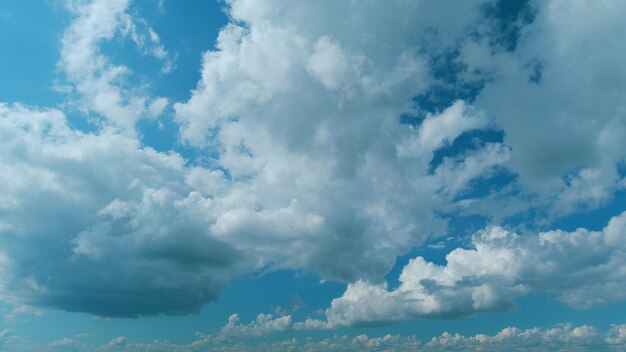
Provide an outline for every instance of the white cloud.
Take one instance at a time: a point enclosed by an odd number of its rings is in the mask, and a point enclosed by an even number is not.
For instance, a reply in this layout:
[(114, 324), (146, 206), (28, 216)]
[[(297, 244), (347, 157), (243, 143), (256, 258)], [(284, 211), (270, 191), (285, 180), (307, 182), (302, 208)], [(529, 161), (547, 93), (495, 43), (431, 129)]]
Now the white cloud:
[(147, 352), (151, 351), (174, 352), (233, 351), (291, 351), (295, 350), (310, 351), (379, 351), (383, 350), (415, 352), (426, 351), (473, 350), (477, 351), (550, 350), (585, 351), (589, 350), (622, 351), (624, 347), (623, 333), (626, 329), (626, 325), (612, 325), (608, 331), (601, 331), (592, 326), (586, 325), (577, 326), (567, 323), (545, 328), (537, 327), (525, 329), (514, 327), (506, 327), (494, 335), (480, 334), (470, 336), (446, 332), (427, 341), (422, 341), (414, 336), (393, 335), (389, 334), (378, 337), (371, 337), (365, 334), (355, 336), (337, 335), (327, 338), (293, 338), (257, 344), (254, 340), (240, 339), (232, 341), (201, 334), (191, 343), (179, 344), (157, 340), (145, 343), (133, 342), (122, 336), (113, 339), (108, 343), (101, 345), (78, 344), (70, 338), (63, 338), (48, 344), (35, 343), (20, 337), (14, 336), (4, 340), (0, 338), (0, 344), (4, 341), (3, 351), (12, 352), (51, 352), (64, 351), (101, 352), (111, 351), (122, 352)]
[(493, 350), (501, 351), (521, 348), (542, 349), (562, 349), (583, 351), (592, 348), (611, 348), (602, 342), (601, 337), (596, 328), (586, 325), (576, 327), (571, 324), (560, 324), (550, 329), (534, 328), (523, 330), (513, 327), (505, 328), (497, 334), (492, 336), (481, 334), (467, 337), (457, 334), (444, 333), (440, 336), (432, 338), (425, 346), (427, 349), (444, 350), (454, 349)]
[(262, 313), (257, 316), (256, 320), (248, 324), (241, 324), (238, 314), (234, 314), (229, 317), (228, 322), (220, 331), (219, 338), (233, 338), (256, 337), (265, 336), (274, 333), (292, 330), (292, 323), (291, 316), (287, 315), (274, 318), (273, 314), (264, 314)]
[(327, 89), (334, 90), (354, 84), (357, 84), (360, 77), (360, 68), (363, 58), (351, 57), (343, 51), (340, 45), (327, 36), (323, 36), (314, 45), (313, 52), (309, 57), (306, 66), (307, 72), (320, 81)]
[(548, 206), (550, 215), (560, 215), (601, 206), (611, 199), (621, 179), (616, 166), (625, 159), (623, 144), (626, 121), (624, 101), (616, 98), (626, 93), (626, 74), (621, 59), (626, 53), (626, 45), (615, 45), (626, 28), (618, 14), (625, 10), (623, 3), (609, 3), (556, 1), (546, 2), (536, 1), (531, 3), (535, 13), (534, 21), (520, 29), (516, 49), (511, 52), (503, 52), (490, 47), (488, 38), (466, 41), (461, 50), (460, 61), (468, 63), (470, 68), (490, 78), (476, 100), (475, 105), (491, 114), (505, 133), (504, 143), (512, 148), (510, 169), (518, 174), (525, 190), (535, 195), (533, 207)]
[[(7, 303), (113, 316), (192, 312), (217, 296), (224, 285), (243, 273), (295, 267), (350, 284), (344, 296), (332, 302), (327, 321), (307, 320), (293, 328), (318, 328), (422, 317), (456, 316), (510, 308), (515, 297), (531, 291), (549, 292), (572, 306), (590, 306), (623, 297), (620, 237), (624, 215), (613, 220), (604, 231), (547, 232), (521, 236), (497, 226), (475, 236), (472, 249), (458, 249), (449, 254), (446, 267), (416, 259), (404, 268), (400, 288), (390, 291), (381, 283), (398, 256), (447, 231), (442, 215), (477, 213), (501, 221), (510, 215), (539, 207), (554, 216), (605, 204), (624, 181), (616, 166), (624, 160), (624, 71), (620, 60), (624, 49), (616, 40), (623, 24), (612, 5), (537, 3), (537, 19), (522, 29), (516, 51), (506, 52), (490, 46), (481, 22), (485, 1), (416, 1), (298, 3), (291, 1), (229, 1), (227, 10), (232, 22), (220, 31), (215, 50), (204, 52), (199, 83), (187, 102), (173, 103), (182, 141), (204, 156), (209, 148), (220, 153), (205, 166), (192, 166), (177, 153), (157, 153), (135, 139), (135, 121), (145, 116), (160, 116), (168, 106), (167, 98), (153, 98), (125, 82), (129, 69), (111, 62), (99, 46), (117, 35), (128, 35), (144, 54), (172, 63), (157, 34), (142, 20), (128, 14), (128, 1), (68, 2), (76, 17), (62, 37), (60, 68), (81, 98), (81, 106), (106, 118), (98, 132), (90, 134), (71, 129), (63, 112), (53, 109), (0, 105), (0, 233), (0, 295)], [(463, 77), (478, 75), (486, 85), (475, 101), (456, 99), (439, 111), (421, 111), (412, 99), (438, 85), (433, 62), (460, 50), (455, 63), (468, 64)], [(430, 166), (434, 155), (471, 130), (502, 128), (505, 143), (480, 143)], [(503, 170), (519, 177), (506, 190), (457, 201), (472, 189), (472, 181), (488, 178)], [(265, 317), (249, 326), (233, 323), (233, 329), (253, 330), (282, 318)], [(427, 116), (420, 124), (401, 124), (402, 114)], [(528, 80), (534, 63), (541, 67), (541, 79)], [(590, 13), (582, 31), (570, 25)]]
[(158, 35), (140, 18), (134, 18), (126, 12), (129, 5), (129, 0), (97, 1), (88, 2), (78, 1), (67, 1), (68, 7), (75, 13), (76, 17), (65, 32), (61, 40), (61, 56), (58, 66), (65, 74), (69, 83), (80, 95), (79, 106), (88, 111), (92, 111), (104, 117), (109, 124), (131, 135), (135, 134), (135, 122), (145, 114), (152, 113), (154, 116), (156, 107), (162, 105), (164, 97), (152, 100), (139, 89), (131, 89), (122, 81), (130, 72), (126, 66), (113, 64), (100, 50), (100, 44), (113, 38), (118, 34), (130, 36), (143, 52), (164, 61), (163, 71), (171, 71), (173, 61), (160, 43)]
[[(208, 194), (201, 194), (202, 188), (195, 190), (185, 181), (195, 172), (185, 167), (179, 155), (158, 153), (149, 148), (142, 148), (135, 139), (116, 133), (86, 134), (70, 129), (64, 115), (56, 110), (33, 110), (20, 106), (0, 105), (0, 131), (4, 147), (0, 153), (3, 225), (1, 237), (3, 265), (0, 274), (0, 293), (4, 301), (17, 306), (24, 305), (87, 312), (105, 316), (133, 316), (138, 314), (183, 313), (195, 310), (218, 295), (221, 289), (239, 269), (241, 258), (231, 246), (209, 235), (208, 228), (215, 219), (208, 218), (212, 204)], [(193, 182), (199, 186), (211, 179)]]
[(457, 317), (481, 312), (507, 310), (514, 306), (514, 299), (529, 293), (547, 293), (555, 296), (564, 303), (576, 307), (590, 307), (623, 299), (626, 292), (624, 270), (626, 264), (622, 247), (606, 240), (614, 236), (615, 226), (622, 223), (626, 216), (625, 212), (611, 220), (603, 231), (591, 231), (580, 229), (569, 233), (557, 230), (521, 236), (499, 227), (482, 230), (473, 236), (471, 249), (456, 248), (446, 256), (447, 265), (437, 265), (426, 261), (421, 257), (414, 258), (405, 266), (399, 278), (400, 286), (393, 290), (387, 290), (386, 285), (374, 285), (361, 281), (349, 285), (342, 297), (333, 300), (330, 308), (326, 311), (327, 319), (326, 324), (330, 327), (392, 322), (416, 318)]
[[(400, 123), (400, 114), (413, 112), (411, 98), (425, 90), (431, 80), (427, 56), (419, 51), (428, 43), (423, 38), (437, 39), (439, 51), (453, 45), (480, 13), (480, 3), (462, 2), (450, 8), (451, 21), (433, 24), (427, 12), (441, 8), (436, 2), (409, 3), (398, 1), (362, 4), (338, 3), (312, 6), (280, 0), (272, 4), (233, 0), (228, 11), (234, 20), (220, 32), (215, 51), (204, 53), (201, 79), (188, 102), (174, 104), (183, 139), (199, 148), (209, 145), (221, 151), (217, 163), (229, 172), (234, 181), (223, 201), (227, 205), (210, 229), (222, 239), (240, 239), (235, 246), (241, 251), (255, 253), (254, 257), (272, 264), (274, 268), (297, 267), (316, 272), (323, 277), (349, 282), (362, 278), (379, 281), (392, 266), (396, 256), (406, 252), (430, 234), (444, 231), (445, 223), (434, 216), (433, 208), (440, 198), (433, 194), (440, 185), (428, 178), (428, 163), (437, 149), (450, 143), (466, 130), (485, 128), (486, 118), (459, 100), (441, 114), (431, 114), (424, 124), (416, 128)], [(399, 144), (415, 139), (424, 145), (424, 151), (398, 153)], [(489, 169), (488, 165), (468, 177), (472, 179)], [(462, 184), (448, 194), (461, 191)]]
[(449, 107), (439, 114), (428, 114), (419, 127), (419, 133), (406, 141), (405, 143), (399, 146), (398, 151), (401, 155), (412, 156), (431, 156), (433, 152), (444, 146), (451, 144), (457, 137), (463, 133), (471, 130), (484, 128), (487, 124), (487, 120), (480, 112), (472, 111), (472, 108), (464, 102), (459, 100), (455, 102)]

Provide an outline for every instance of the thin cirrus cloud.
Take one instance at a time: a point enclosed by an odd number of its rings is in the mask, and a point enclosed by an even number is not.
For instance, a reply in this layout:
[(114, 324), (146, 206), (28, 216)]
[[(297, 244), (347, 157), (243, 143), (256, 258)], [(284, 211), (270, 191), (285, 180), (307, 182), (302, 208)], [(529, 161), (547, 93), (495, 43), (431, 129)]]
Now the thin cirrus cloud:
[[(293, 323), (292, 318), (262, 315), (253, 323), (241, 324), (235, 314), (221, 334), (228, 336), (398, 321), (419, 317), (452, 317), (511, 308), (515, 298), (531, 292), (546, 292), (573, 306), (592, 306), (622, 298), (623, 249), (619, 240), (624, 231), (624, 215), (616, 215), (603, 231), (526, 231), (557, 217), (602, 206), (626, 185), (620, 167), (624, 160), (626, 74), (621, 64), (626, 48), (618, 42), (624, 26), (619, 16), (621, 3), (530, 2), (532, 20), (517, 22), (515, 46), (503, 46), (493, 32), (498, 22), (487, 15), (492, 1), (309, 2), (228, 0), (229, 23), (221, 30), (214, 49), (203, 53), (200, 80), (188, 99), (171, 104), (181, 143), (200, 153), (218, 152), (208, 163), (197, 162), (176, 151), (157, 152), (139, 141), (137, 120), (158, 116), (170, 106), (167, 97), (155, 97), (124, 79), (133, 72), (103, 55), (100, 45), (115, 38), (131, 39), (142, 53), (163, 61), (163, 73), (175, 68), (175, 55), (167, 51), (146, 21), (130, 13), (128, 1), (67, 2), (75, 17), (62, 37), (59, 67), (72, 91), (73, 104), (86, 117), (99, 116), (95, 133), (73, 129), (63, 108), (0, 104), (0, 233), (0, 298), (11, 305), (84, 312), (107, 317), (189, 313), (216, 299), (225, 286), (246, 274), (284, 269), (301, 269), (348, 284), (345, 294), (332, 302), (325, 319)], [(417, 257), (404, 268), (398, 289), (388, 291), (383, 280), (399, 256), (435, 237), (449, 234), (449, 218), (480, 215), (488, 225), (472, 238), (472, 248), (452, 250), (445, 265), (435, 265)], [(477, 140), (435, 163), (435, 155), (475, 131), (503, 133), (500, 141)], [(437, 88), (446, 92), (442, 107), (430, 109), (416, 100)], [(484, 190), (476, 185), (505, 173), (512, 176), (505, 186)], [(514, 215), (534, 213), (538, 218), (515, 231)], [(435, 68), (442, 59), (452, 68), (454, 79), (447, 79)], [(456, 94), (471, 83), (480, 86), (471, 94)]]

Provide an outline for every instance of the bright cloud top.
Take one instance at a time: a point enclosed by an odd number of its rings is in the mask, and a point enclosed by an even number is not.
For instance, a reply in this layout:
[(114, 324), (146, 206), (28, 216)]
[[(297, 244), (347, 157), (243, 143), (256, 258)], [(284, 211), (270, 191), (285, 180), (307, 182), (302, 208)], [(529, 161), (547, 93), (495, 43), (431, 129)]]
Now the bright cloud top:
[[(539, 2), (527, 5), (532, 20), (520, 15), (511, 31), (515, 45), (503, 45), (497, 34), (501, 23), (488, 12), (496, 6), (490, 1), (311, 2), (231, 0), (225, 5), (231, 22), (221, 30), (214, 49), (203, 53), (200, 80), (188, 99), (171, 104), (181, 143), (199, 158), (174, 151), (158, 152), (141, 142), (138, 120), (161, 117), (169, 109), (171, 98), (152, 96), (148, 88), (131, 84), (131, 69), (108, 58), (100, 47), (116, 38), (133, 42), (141, 54), (160, 60), (164, 74), (175, 68), (175, 54), (169, 53), (147, 21), (130, 11), (128, 1), (68, 1), (67, 5), (75, 17), (61, 39), (59, 68), (67, 85), (68, 103), (62, 107), (30, 107), (19, 104), (0, 104), (0, 298), (11, 305), (92, 313), (107, 317), (189, 313), (216, 299), (227, 284), (247, 274), (297, 268), (348, 284), (345, 294), (332, 302), (325, 319), (294, 323), (289, 316), (260, 315), (254, 323), (241, 324), (235, 314), (222, 331), (223, 336), (262, 335), (271, 332), (388, 322), (420, 317), (453, 317), (511, 308), (515, 298), (531, 292), (546, 292), (575, 307), (585, 307), (623, 299), (625, 214), (616, 215), (602, 231), (528, 231), (559, 217), (600, 207), (626, 186), (623, 170), (624, 159), (626, 71), (623, 67), (626, 46), (621, 44), (623, 3)], [(388, 290), (384, 278), (399, 257), (439, 236), (450, 235), (451, 220), (478, 215), (488, 226), (473, 236), (470, 248), (457, 248), (447, 255), (447, 265), (435, 265), (418, 256), (401, 271), (399, 288)], [(95, 129), (91, 132), (73, 127), (68, 114), (77, 112)], [(537, 217), (522, 225), (518, 219), (529, 212)], [(437, 65), (447, 65), (453, 78), (442, 75)]]

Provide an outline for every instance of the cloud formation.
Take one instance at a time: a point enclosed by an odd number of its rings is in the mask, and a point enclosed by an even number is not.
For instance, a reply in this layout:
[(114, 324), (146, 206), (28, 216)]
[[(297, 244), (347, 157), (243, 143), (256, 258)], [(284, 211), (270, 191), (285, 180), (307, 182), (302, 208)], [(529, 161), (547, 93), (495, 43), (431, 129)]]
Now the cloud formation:
[(188, 344), (178, 344), (158, 340), (147, 343), (133, 342), (122, 336), (111, 339), (107, 344), (95, 345), (85, 343), (80, 336), (62, 338), (47, 344), (32, 342), (18, 336), (14, 336), (11, 331), (5, 330), (0, 333), (0, 345), (8, 352), (53, 352), (66, 351), (99, 352), (117, 351), (122, 352), (147, 352), (151, 351), (170, 352), (229, 351), (378, 351), (384, 350), (399, 351), (448, 351), (453, 350), (476, 351), (509, 351), (513, 349), (586, 351), (591, 350), (622, 351), (626, 343), (626, 325), (613, 325), (606, 331), (601, 331), (592, 326), (587, 325), (577, 326), (568, 323), (546, 328), (535, 327), (528, 329), (520, 329), (516, 327), (507, 327), (494, 335), (480, 334), (469, 336), (446, 332), (427, 341), (422, 341), (414, 336), (388, 335), (377, 337), (371, 337), (365, 334), (351, 337), (344, 335), (321, 339), (299, 339), (295, 338), (267, 343), (259, 343), (243, 340), (234, 344), (217, 337), (198, 333), (195, 340)]
[(160, 42), (158, 34), (142, 19), (131, 16), (127, 11), (131, 0), (93, 1), (89, 2), (69, 0), (66, 5), (77, 16), (63, 35), (61, 42), (61, 56), (58, 66), (65, 73), (69, 86), (75, 90), (79, 96), (76, 103), (83, 112), (93, 112), (104, 118), (103, 126), (111, 128), (116, 128), (127, 134), (135, 135), (135, 121), (143, 117), (154, 117), (160, 115), (168, 100), (163, 97), (152, 99), (138, 87), (128, 87), (123, 78), (131, 72), (126, 66), (112, 63), (100, 50), (100, 44), (111, 40), (117, 36), (130, 37), (143, 54), (152, 56), (163, 62), (163, 72), (172, 71), (173, 60)]
[[(0, 132), (5, 146), (0, 153), (2, 173), (2, 197), (0, 230), (2, 234), (0, 293), (7, 303), (88, 312), (105, 316), (133, 316), (138, 314), (181, 313), (198, 310), (200, 306), (214, 298), (241, 264), (233, 247), (207, 234), (208, 225), (202, 210), (211, 203), (194, 188), (218, 187), (222, 175), (186, 167), (179, 155), (158, 153), (151, 149), (140, 147), (135, 139), (116, 133), (85, 134), (69, 128), (65, 117), (59, 110), (33, 110), (20, 106), (0, 105)], [(198, 172), (204, 177), (198, 181)]]
[(349, 285), (342, 297), (333, 300), (330, 308), (326, 310), (327, 321), (306, 320), (303, 327), (316, 328), (332, 328), (338, 326), (354, 326), (389, 323), (416, 318), (455, 318), (482, 312), (508, 310), (514, 306), (516, 298), (531, 293), (547, 293), (555, 296), (562, 302), (573, 307), (587, 308), (624, 299), (626, 278), (624, 274), (626, 266), (624, 247), (612, 240), (617, 232), (622, 236), (626, 233), (626, 212), (612, 219), (602, 231), (590, 231), (580, 228), (572, 233), (558, 230), (532, 234), (519, 235), (500, 227), (487, 228), (476, 233), (472, 239), (472, 249), (457, 248), (447, 255), (445, 265), (433, 264), (420, 257), (410, 260), (399, 276), (400, 285), (391, 291), (387, 289), (386, 284), (374, 285), (361, 281)]
[[(625, 47), (615, 40), (624, 32), (618, 4), (553, 2), (528, 4), (534, 18), (517, 21), (511, 30), (516, 44), (503, 46), (488, 12), (494, 1), (460, 1), (314, 2), (228, 0), (230, 23), (221, 30), (214, 49), (203, 53), (200, 80), (187, 101), (173, 103), (180, 142), (202, 157), (196, 159), (173, 152), (157, 152), (137, 140), (137, 120), (161, 114), (169, 105), (168, 97), (155, 97), (126, 80), (130, 69), (107, 58), (100, 45), (118, 36), (132, 40), (141, 53), (163, 61), (163, 71), (172, 70), (173, 59), (147, 22), (128, 12), (129, 1), (68, 1), (75, 18), (61, 38), (60, 70), (78, 95), (71, 97), (85, 119), (97, 115), (96, 130), (88, 133), (72, 127), (62, 109), (0, 104), (0, 298), (15, 306), (43, 307), (111, 316), (189, 313), (217, 297), (224, 286), (244, 274), (296, 268), (349, 284), (344, 296), (333, 301), (325, 322), (310, 320), (297, 328), (330, 327), (402, 320), (414, 317), (448, 317), (510, 308), (514, 298), (532, 291), (552, 293), (568, 305), (584, 307), (623, 298), (623, 214), (614, 218), (603, 231), (545, 232), (515, 235), (513, 215), (539, 214), (522, 229), (556, 217), (601, 206), (626, 185), (623, 173), (626, 77), (621, 63)], [(397, 257), (435, 237), (449, 234), (447, 219), (478, 215), (493, 225), (473, 237), (472, 248), (452, 250), (444, 267), (416, 258), (403, 269), (400, 288), (389, 291), (383, 281)], [(295, 326), (290, 320), (263, 316), (250, 325), (242, 325), (234, 319), (225, 334), (253, 334)], [(504, 186), (480, 187), (481, 182), (507, 176)], [(504, 136), (462, 141), (478, 133)], [(420, 101), (444, 91), (442, 101)], [(570, 24), (584, 22), (584, 31)]]
[(263, 336), (278, 332), (290, 330), (292, 325), (291, 316), (287, 315), (274, 318), (272, 314), (264, 314), (262, 313), (257, 316), (256, 320), (248, 324), (241, 324), (238, 314), (234, 314), (229, 317), (228, 322), (220, 331), (219, 336), (220, 338), (241, 337), (256, 337)]

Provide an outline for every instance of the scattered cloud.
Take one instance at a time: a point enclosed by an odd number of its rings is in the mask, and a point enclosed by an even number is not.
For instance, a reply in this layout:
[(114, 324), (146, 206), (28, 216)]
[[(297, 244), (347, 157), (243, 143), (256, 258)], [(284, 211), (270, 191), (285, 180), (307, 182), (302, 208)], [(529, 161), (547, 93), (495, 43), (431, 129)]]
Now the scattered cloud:
[(572, 233), (558, 230), (532, 234), (519, 235), (500, 227), (487, 228), (476, 233), (472, 239), (472, 249), (457, 248), (447, 255), (445, 265), (433, 264), (420, 257), (410, 260), (399, 276), (400, 286), (393, 290), (388, 290), (385, 284), (375, 285), (362, 281), (349, 284), (343, 296), (333, 300), (330, 308), (326, 312), (327, 320), (316, 322), (317, 327), (357, 326), (395, 322), (415, 318), (456, 318), (481, 312), (508, 310), (515, 306), (515, 298), (532, 293), (546, 293), (556, 296), (562, 303), (579, 308), (588, 308), (623, 299), (626, 291), (624, 272), (626, 265), (623, 248), (611, 241), (614, 233), (626, 234), (626, 212), (612, 219), (602, 231), (590, 231), (580, 228)]
[[(59, 69), (66, 79), (52, 84), (80, 106), (80, 117), (101, 116), (99, 127), (91, 133), (72, 128), (65, 110), (0, 103), (0, 299), (20, 309), (52, 308), (110, 317), (190, 313), (216, 298), (228, 283), (246, 274), (285, 269), (303, 270), (348, 284), (345, 294), (332, 302), (325, 319), (293, 323), (290, 315), (260, 315), (251, 324), (241, 324), (235, 314), (222, 331), (222, 336), (260, 336), (275, 331), (384, 323), (419, 317), (453, 317), (511, 308), (515, 298), (532, 292), (545, 292), (574, 307), (588, 307), (624, 298), (624, 213), (618, 215), (601, 231), (529, 231), (539, 222), (605, 205), (626, 183), (622, 169), (626, 156), (623, 141), (626, 137), (624, 47), (619, 40), (624, 32), (623, 3), (532, 2), (533, 20), (514, 22), (515, 45), (503, 46), (484, 16), (492, 1), (417, 1), (296, 3), (285, 0), (264, 1), (234, 0), (225, 2), (230, 23), (221, 29), (214, 49), (203, 53), (199, 82), (187, 101), (172, 102), (166, 97), (154, 97), (129, 81), (130, 69), (106, 56), (101, 45), (117, 37), (131, 39), (142, 55), (160, 60), (163, 72), (172, 71), (175, 59), (146, 20), (129, 13), (129, 0), (67, 1), (74, 18), (62, 36)], [(490, 226), (474, 235), (470, 247), (451, 250), (444, 266), (417, 257), (402, 270), (399, 287), (390, 291), (383, 280), (401, 254), (450, 234), (448, 219), (478, 214)], [(159, 153), (137, 140), (136, 121), (169, 113), (171, 104), (181, 143), (204, 158), (195, 161), (173, 151)], [(460, 140), (475, 132), (501, 132), (502, 139), (478, 140), (466, 148)], [(328, 344), (377, 346), (393, 340), (360, 338)], [(419, 103), (417, 97), (432, 96), (438, 88), (446, 92), (437, 107)], [(595, 341), (591, 329), (559, 327), (567, 334)], [(488, 189), (479, 183), (504, 174), (511, 176), (504, 186)], [(151, 349), (119, 339), (104, 348)], [(537, 217), (519, 227), (511, 217), (528, 213)], [(70, 347), (75, 340), (60, 339), (46, 348)], [(621, 327), (607, 335), (611, 341), (623, 341)], [(431, 344), (452, 344), (456, 336), (443, 336)], [(457, 93), (470, 84), (478, 86), (472, 94)], [(154, 342), (164, 348), (197, 348)], [(442, 61), (447, 65), (449, 78), (439, 72)]]
[(115, 338), (103, 345), (78, 344), (70, 338), (64, 338), (48, 344), (35, 343), (16, 336), (4, 337), (0, 334), (0, 345), (8, 352), (50, 352), (67, 351), (100, 352), (114, 351), (121, 352), (146, 352), (150, 351), (173, 352), (232, 351), (364, 351), (448, 351), (452, 350), (475, 351), (546, 350), (586, 351), (590, 350), (621, 351), (625, 346), (626, 325), (612, 325), (608, 331), (601, 331), (594, 327), (586, 325), (578, 326), (567, 323), (545, 328), (536, 327), (528, 329), (520, 329), (516, 327), (508, 327), (493, 335), (481, 334), (470, 336), (446, 332), (427, 341), (422, 341), (414, 336), (388, 335), (373, 337), (363, 334), (355, 336), (338, 335), (328, 338), (315, 339), (309, 338), (301, 339), (295, 338), (264, 343), (243, 340), (234, 343), (208, 335), (198, 334), (197, 339), (188, 344), (177, 344), (158, 340), (147, 343), (132, 342), (122, 336)]
[(116, 35), (129, 36), (137, 45), (143, 53), (164, 61), (163, 72), (173, 70), (173, 61), (160, 42), (159, 35), (140, 18), (134, 18), (127, 13), (130, 0), (105, 1), (99, 0), (89, 2), (79, 1), (67, 1), (68, 7), (76, 16), (61, 38), (61, 56), (58, 66), (67, 77), (67, 84), (55, 83), (55, 87), (64, 91), (76, 90), (80, 96), (78, 104), (84, 111), (97, 113), (105, 118), (104, 126), (117, 128), (130, 135), (135, 134), (135, 122), (146, 114), (153, 111), (154, 104), (162, 105), (163, 97), (153, 101), (140, 89), (130, 88), (123, 80), (130, 72), (125, 65), (116, 65), (101, 52), (100, 46), (103, 42), (112, 40)]
[(221, 338), (228, 338), (233, 337), (237, 338), (248, 337), (258, 337), (268, 335), (273, 333), (286, 331), (291, 329), (292, 325), (292, 320), (290, 315), (281, 316), (274, 318), (273, 314), (264, 314), (262, 313), (257, 316), (256, 320), (248, 324), (241, 324), (238, 314), (234, 314), (229, 317), (228, 322), (220, 331), (219, 336)]

